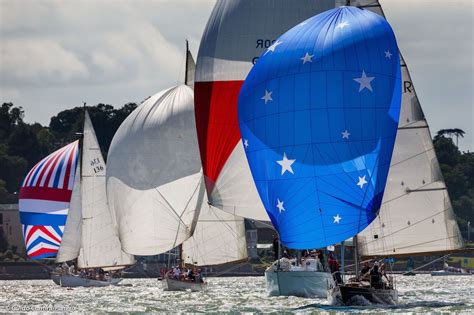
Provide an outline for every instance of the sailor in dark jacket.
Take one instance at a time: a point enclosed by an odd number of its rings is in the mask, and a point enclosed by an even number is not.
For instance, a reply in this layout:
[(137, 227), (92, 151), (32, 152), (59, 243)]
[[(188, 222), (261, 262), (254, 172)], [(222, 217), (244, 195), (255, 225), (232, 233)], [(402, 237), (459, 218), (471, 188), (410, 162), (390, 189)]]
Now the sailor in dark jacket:
[(377, 262), (376, 262), (370, 272), (370, 278), (371, 286), (375, 288), (382, 288), (383, 286), (381, 274), (378, 267), (379, 267)]

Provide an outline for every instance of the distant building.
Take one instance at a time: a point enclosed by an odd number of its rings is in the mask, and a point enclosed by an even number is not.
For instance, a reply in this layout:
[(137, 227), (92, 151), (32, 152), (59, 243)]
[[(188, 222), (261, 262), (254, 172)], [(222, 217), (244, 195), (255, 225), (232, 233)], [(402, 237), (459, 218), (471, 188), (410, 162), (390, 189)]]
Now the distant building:
[(16, 251), (18, 255), (24, 256), (26, 252), (22, 232), (22, 226), (20, 222), (19, 213), (19, 209), (18, 204), (0, 204), (0, 229), (2, 229), (10, 248), (12, 247), (16, 247)]
[(270, 222), (263, 222), (247, 219), (245, 219), (245, 225), (248, 257), (252, 258), (256, 258), (264, 256), (272, 255), (272, 249), (273, 251), (272, 243), (274, 238), (277, 233)]

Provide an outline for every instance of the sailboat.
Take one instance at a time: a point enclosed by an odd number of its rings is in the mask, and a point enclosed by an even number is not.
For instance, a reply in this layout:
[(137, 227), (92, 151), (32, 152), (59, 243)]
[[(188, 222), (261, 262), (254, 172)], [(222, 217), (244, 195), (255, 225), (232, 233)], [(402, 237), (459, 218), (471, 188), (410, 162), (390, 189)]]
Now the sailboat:
[[(193, 79), (194, 62), (188, 48), (185, 84), (169, 88), (150, 97), (128, 116), (119, 128), (111, 143), (108, 157), (107, 184), (109, 203), (116, 219), (124, 252), (138, 256), (161, 254), (179, 246), (181, 268), (186, 263), (198, 266), (236, 262), (247, 259), (244, 224), (243, 219), (214, 208), (207, 201), (198, 150), (194, 116)], [(203, 290), (207, 286), (202, 282), (182, 281), (168, 277), (164, 281), (167, 290)]]
[[(104, 286), (117, 284), (122, 280), (119, 271), (134, 263), (134, 257), (122, 252), (119, 237), (108, 206), (106, 198), (105, 177), (106, 167), (88, 111), (85, 109), (82, 142), (80, 153), (80, 163), (77, 164), (76, 173), (68, 217), (64, 231), (63, 239), (56, 258), (57, 264), (77, 259), (77, 266), (78, 270), (76, 274), (59, 273), (59, 284), (64, 287), (89, 286)], [(110, 277), (91, 277), (86, 274), (95, 268), (109, 273)]]
[[(334, 0), (324, 0), (320, 1), (308, 0), (299, 1), (287, 0), (276, 1), (268, 0), (253, 1), (243, 0), (221, 1), (216, 3), (205, 29), (201, 42), (196, 65), (195, 100), (196, 125), (203, 170), (208, 198), (211, 205), (232, 214), (259, 221), (271, 221), (258, 195), (245, 155), (245, 150), (249, 145), (248, 140), (241, 137), (238, 125), (237, 108), (238, 95), (245, 78), (262, 53), (274, 47), (275, 39), (290, 28), (316, 14), (335, 7)], [(326, 297), (328, 288), (335, 284), (329, 271), (319, 267), (316, 258), (304, 266), (296, 266), (297, 261), (291, 260), (289, 266), (296, 265), (287, 272), (280, 274), (287, 280), (277, 281), (272, 270), (279, 262), (275, 262), (266, 273), (267, 288), (270, 295), (294, 295), (310, 297)]]
[[(26, 242), (30, 249), (29, 256), (35, 258), (42, 257), (56, 257), (56, 263), (64, 263), (77, 260), (77, 272), (71, 273), (66, 270), (51, 273), (51, 277), (55, 283), (64, 287), (89, 286), (105, 286), (121, 282), (118, 271), (134, 263), (134, 258), (121, 251), (120, 241), (107, 205), (105, 193), (105, 166), (89, 114), (85, 110), (83, 139), (81, 145), (77, 141), (53, 153), (37, 164), (27, 176), (22, 187), (21, 206)], [(84, 275), (88, 270), (99, 269), (117, 276), (98, 279), (92, 278)], [(62, 197), (62, 203), (45, 201), (44, 198), (58, 198)], [(29, 213), (24, 210), (37, 209), (37, 213)], [(57, 228), (53, 223), (60, 224)], [(47, 226), (37, 226), (39, 223)], [(36, 226), (30, 226), (30, 222)], [(57, 210), (52, 213), (51, 209)]]
[[(442, 254), (461, 250), (463, 246), (463, 241), (455, 218), (447, 191), (435, 153), (428, 124), (424, 115), (406, 64), (403, 56), (399, 52), (402, 80), (402, 104), (397, 135), (385, 192), (381, 209), (377, 218), (363, 231), (355, 237), (356, 255), (356, 262), (359, 254), (362, 258), (409, 257), (419, 255)], [(376, 292), (357, 281), (341, 288), (343, 303), (350, 303), (351, 298), (355, 295), (360, 295), (375, 303), (389, 303), (397, 300), (390, 291), (384, 292), (380, 290)], [(348, 4), (372, 11), (386, 18), (379, 2), (375, 0), (351, 0)], [(358, 270), (356, 265), (356, 276), (358, 276)]]
[[(238, 111), (241, 135), (249, 143), (245, 150), (252, 174), (261, 199), (284, 245), (293, 249), (321, 248), (344, 240), (360, 232), (374, 220), (380, 208), (396, 136), (401, 100), (401, 79), (398, 58), (388, 59), (385, 52), (398, 50), (394, 34), (386, 20), (369, 11), (351, 7), (339, 7), (322, 13), (300, 23), (278, 38), (260, 58), (247, 77), (240, 92)], [(277, 269), (274, 273), (278, 282), (279, 273)]]
[[(364, 257), (397, 257), (448, 253), (460, 250), (464, 247), (462, 236), (458, 227), (445, 183), (439, 165), (432, 142), (428, 123), (424, 115), (406, 64), (400, 53), (401, 70), (403, 83), (402, 108), (393, 157), (381, 210), (376, 220), (358, 236), (359, 254)], [(358, 0), (355, 4), (363, 7), (371, 4), (369, 9), (383, 16), (383, 11), (378, 1)]]

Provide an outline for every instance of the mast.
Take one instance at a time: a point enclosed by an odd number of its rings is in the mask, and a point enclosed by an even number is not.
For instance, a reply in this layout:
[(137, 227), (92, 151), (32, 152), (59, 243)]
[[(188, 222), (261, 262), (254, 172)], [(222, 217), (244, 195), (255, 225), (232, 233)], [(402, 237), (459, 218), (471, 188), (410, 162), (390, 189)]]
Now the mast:
[(185, 73), (184, 84), (187, 85), (188, 83), (188, 73), (187, 68), (188, 70), (188, 66), (189, 60), (188, 62), (189, 45), (187, 38), (185, 41), (186, 45), (185, 62)]
[(358, 243), (357, 239), (358, 235), (357, 234), (353, 237), (354, 249), (354, 256), (355, 274), (356, 278), (360, 277), (359, 276), (359, 266)]
[(182, 258), (183, 248), (182, 244), (180, 244), (179, 247), (178, 260), (179, 258), (179, 265), (181, 269), (184, 267), (184, 262)]
[(82, 164), (83, 157), (84, 137), (84, 132), (86, 116), (86, 102), (83, 102), (83, 128), (81, 133), (77, 133), (75, 134), (80, 135), (79, 148), (79, 161), (78, 161), (80, 168), (80, 175), (79, 173), (80, 178), (79, 181), (82, 181), (83, 171), (83, 162)]

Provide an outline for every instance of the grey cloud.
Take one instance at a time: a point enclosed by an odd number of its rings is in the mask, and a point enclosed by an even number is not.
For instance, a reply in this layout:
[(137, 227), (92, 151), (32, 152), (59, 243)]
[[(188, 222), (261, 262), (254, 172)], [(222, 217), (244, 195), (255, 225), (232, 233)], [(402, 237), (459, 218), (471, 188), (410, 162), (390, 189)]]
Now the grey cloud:
[[(2, 42), (0, 64), (0, 101), (11, 101), (26, 108), (26, 120), (49, 124), (49, 118), (61, 110), (79, 105), (83, 101), (93, 104), (102, 102), (120, 106), (130, 101), (140, 101), (162, 89), (182, 81), (184, 68), (184, 39), (189, 38), (192, 52), (196, 55), (202, 33), (215, 0), (159, 0), (123, 1), (1, 0), (0, 5), (0, 37)], [(462, 149), (473, 149), (473, 59), (473, 0), (438, 1), (434, 0), (381, 0), (386, 14), (396, 33), (399, 45), (409, 66), (415, 86), (432, 131), (450, 127), (461, 127), (468, 132), (460, 144)]]

